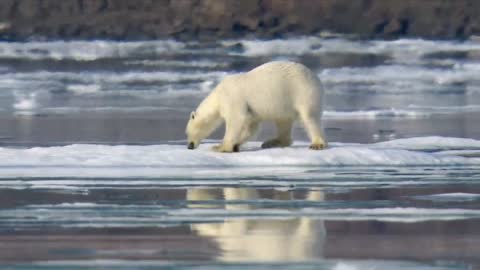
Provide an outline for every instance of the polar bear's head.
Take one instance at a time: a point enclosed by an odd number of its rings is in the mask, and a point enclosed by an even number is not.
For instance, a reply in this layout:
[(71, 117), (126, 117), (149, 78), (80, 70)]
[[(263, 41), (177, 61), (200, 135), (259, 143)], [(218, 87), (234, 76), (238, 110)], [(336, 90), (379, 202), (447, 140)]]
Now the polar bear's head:
[(200, 123), (201, 122), (198, 118), (196, 121), (196, 112), (194, 111), (192, 112), (191, 112), (189, 120), (186, 127), (186, 132), (188, 145), (188, 149), (193, 149), (197, 148), (201, 141), (203, 139), (206, 137), (204, 133)]
[(190, 115), (190, 117), (186, 127), (186, 132), (188, 143), (188, 149), (194, 149), (198, 147), (201, 141), (207, 137), (217, 128), (219, 124), (217, 119), (212, 119), (212, 117), (208, 115), (204, 115), (203, 113), (198, 113), (194, 111)]

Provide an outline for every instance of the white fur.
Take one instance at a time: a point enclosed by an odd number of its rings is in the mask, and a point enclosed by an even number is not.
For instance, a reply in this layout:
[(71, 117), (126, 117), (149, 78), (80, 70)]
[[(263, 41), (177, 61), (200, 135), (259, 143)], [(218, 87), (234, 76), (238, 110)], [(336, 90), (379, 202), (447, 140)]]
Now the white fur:
[(323, 91), (319, 79), (304, 65), (292, 62), (277, 61), (266, 63), (246, 73), (227, 76), (217, 86), (201, 103), (192, 114), (186, 129), (188, 140), (195, 149), (201, 140), (209, 136), (224, 120), (226, 125), (225, 136), (221, 145), (214, 147), (214, 151), (229, 152), (234, 151), (254, 134), (260, 122), (266, 120), (272, 120), (276, 122), (278, 130), (278, 136), (271, 140), (267, 141), (262, 145), (264, 148), (289, 146), (292, 142), (291, 135), (292, 123), (297, 119), (301, 119), (312, 142), (311, 149), (320, 149), (326, 147), (326, 142), (321, 128), (322, 102)]

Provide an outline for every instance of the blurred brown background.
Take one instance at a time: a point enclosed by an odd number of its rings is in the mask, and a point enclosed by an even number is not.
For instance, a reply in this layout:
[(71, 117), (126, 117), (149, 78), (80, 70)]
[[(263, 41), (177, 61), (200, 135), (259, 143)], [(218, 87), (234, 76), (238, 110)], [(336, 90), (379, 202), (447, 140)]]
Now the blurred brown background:
[(19, 40), (28, 38), (67, 39), (149, 39), (173, 37), (183, 39), (197, 38), (210, 39), (245, 36), (266, 37), (275, 37), (287, 35), (300, 35), (327, 32), (353, 34), (367, 38), (383, 38), (414, 37), (444, 39), (456, 38), (461, 39), (480, 34), (480, 1), (471, 0), (290, 0), (63, 0), (0, 0), (0, 38), (6, 40)]

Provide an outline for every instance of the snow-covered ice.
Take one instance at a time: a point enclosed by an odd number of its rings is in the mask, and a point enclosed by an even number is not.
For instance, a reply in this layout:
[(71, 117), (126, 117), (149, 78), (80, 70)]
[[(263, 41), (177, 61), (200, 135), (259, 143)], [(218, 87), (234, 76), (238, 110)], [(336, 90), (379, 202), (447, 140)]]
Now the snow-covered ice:
[(217, 153), (210, 150), (213, 143), (203, 143), (198, 150), (188, 150), (184, 144), (146, 145), (108, 145), (78, 144), (52, 147), (14, 148), (0, 148), (0, 177), (22, 177), (33, 176), (56, 177), (76, 176), (80, 175), (92, 177), (135, 176), (191, 176), (201, 171), (203, 177), (215, 176), (217, 172), (214, 168), (229, 168), (247, 171), (259, 168), (271, 172), (279, 168), (279, 172), (288, 168), (303, 167), (358, 166), (463, 166), (480, 165), (480, 158), (462, 156), (463, 151), (469, 153), (480, 148), (480, 141), (461, 138), (429, 137), (399, 139), (386, 142), (367, 144), (331, 143), (327, 150), (317, 151), (308, 150), (308, 142), (296, 142), (292, 147), (273, 149), (261, 149), (259, 142), (248, 143), (239, 153)]

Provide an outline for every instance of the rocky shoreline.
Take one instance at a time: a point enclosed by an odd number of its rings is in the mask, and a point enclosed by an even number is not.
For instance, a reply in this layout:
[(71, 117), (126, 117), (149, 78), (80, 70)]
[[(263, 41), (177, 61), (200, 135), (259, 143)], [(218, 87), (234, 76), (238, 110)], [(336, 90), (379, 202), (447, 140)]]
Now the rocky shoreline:
[(248, 37), (270, 38), (297, 35), (307, 35), (323, 33), (332, 33), (350, 34), (363, 38), (396, 38), (407, 37), (433, 39), (464, 39), (480, 34), (480, 1), (470, 0), (280, 0), (61, 0), (1, 0), (0, 5), (0, 39), (7, 40), (52, 39), (103, 39), (128, 40), (170, 38), (183, 39), (210, 39)]

